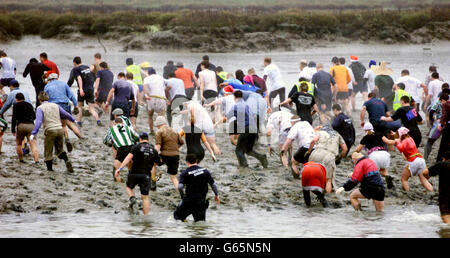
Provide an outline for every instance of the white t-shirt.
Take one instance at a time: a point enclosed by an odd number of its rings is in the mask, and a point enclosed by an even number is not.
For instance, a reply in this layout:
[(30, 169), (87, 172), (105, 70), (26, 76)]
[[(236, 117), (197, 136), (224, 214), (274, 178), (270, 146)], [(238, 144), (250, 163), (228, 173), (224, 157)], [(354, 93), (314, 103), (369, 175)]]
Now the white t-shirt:
[(438, 101), (438, 96), (439, 94), (442, 90), (442, 86), (443, 82), (438, 79), (435, 79), (430, 82), (428, 86), (428, 94), (431, 95), (432, 95), (431, 102), (430, 101), (431, 104), (436, 102), (437, 99)]
[(2, 57), (4, 58), (0, 58), (1, 68), (3, 71), (1, 78), (15, 78), (15, 74), (14, 71), (16, 68), (16, 64), (14, 60), (8, 57)]
[(375, 79), (376, 75), (373, 71), (372, 69), (367, 69), (369, 70), (366, 70), (364, 75), (364, 79), (368, 79), (367, 83), (369, 90), (369, 92), (373, 91), (375, 84)]
[(302, 77), (307, 79), (309, 81), (313, 80), (312, 79), (312, 77), (317, 71), (316, 67), (306, 67), (300, 72), (299, 77), (300, 78)]
[(290, 130), (287, 138), (292, 140), (296, 140), (298, 144), (299, 147), (303, 146), (309, 148), (309, 146), (311, 142), (315, 135), (315, 132), (313, 128), (308, 122), (304, 121), (299, 121)]
[[(200, 104), (194, 101), (190, 101), (187, 107), (188, 110), (190, 111), (192, 107), (194, 111), (195, 126), (201, 129), (205, 132), (210, 132), (208, 133), (214, 132), (214, 126), (211, 118), (209, 115), (207, 110)], [(188, 112), (188, 120), (189, 122), (191, 117), (191, 113), (192, 112)]]
[(170, 86), (169, 94), (170, 96), (170, 101), (172, 101), (175, 96), (178, 95), (186, 96), (185, 93), (184, 83), (181, 79), (175, 78), (171, 78), (163, 81), (165, 81), (166, 88)]
[(290, 118), (293, 116), (291, 112), (285, 111), (279, 111), (272, 113), (269, 118), (267, 124), (267, 129), (271, 128), (279, 132), (282, 132), (287, 129), (291, 127)]
[(348, 67), (346, 67), (350, 75), (351, 79), (351, 80), (348, 84), (348, 89), (349, 89), (353, 90), (353, 83), (355, 80), (355, 79), (352, 69)]
[(127, 80), (127, 82), (129, 82), (132, 86), (132, 88), (134, 96), (136, 102), (137, 104), (138, 99), (137, 95), (139, 91), (139, 87), (131, 80)]
[(199, 72), (199, 78), (201, 82), (204, 82), (204, 91), (207, 90), (212, 90), (216, 92), (217, 92), (217, 81), (216, 74), (215, 72), (208, 69), (202, 70), (204, 71)]
[(396, 84), (400, 83), (404, 83), (405, 85), (405, 91), (406, 91), (411, 94), (416, 103), (420, 104), (421, 103), (421, 99), (419, 96), (418, 89), (422, 88), (421, 87), (421, 81), (413, 77), (409, 76), (402, 76), (404, 77), (400, 77), (396, 83)]
[(267, 80), (266, 84), (268, 89), (269, 94), (272, 91), (278, 90), (280, 88), (285, 87), (283, 82), (281, 73), (279, 69), (275, 64), (271, 63), (264, 68), (264, 76), (267, 76)]
[(165, 97), (165, 90), (164, 92), (165, 86), (165, 82), (163, 77), (159, 75), (155, 74), (152, 74), (144, 79), (144, 87), (147, 87), (147, 91), (148, 90), (150, 95), (155, 96)]

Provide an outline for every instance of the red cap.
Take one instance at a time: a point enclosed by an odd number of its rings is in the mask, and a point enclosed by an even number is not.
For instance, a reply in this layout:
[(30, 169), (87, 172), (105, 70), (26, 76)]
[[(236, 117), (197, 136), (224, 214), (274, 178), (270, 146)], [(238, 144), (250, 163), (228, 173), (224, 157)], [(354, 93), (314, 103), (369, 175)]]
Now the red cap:
[(356, 61), (358, 60), (358, 57), (356, 56), (350, 56), (350, 59)]
[(223, 91), (225, 92), (232, 93), (234, 92), (234, 88), (233, 87), (228, 85), (228, 86), (225, 87)]

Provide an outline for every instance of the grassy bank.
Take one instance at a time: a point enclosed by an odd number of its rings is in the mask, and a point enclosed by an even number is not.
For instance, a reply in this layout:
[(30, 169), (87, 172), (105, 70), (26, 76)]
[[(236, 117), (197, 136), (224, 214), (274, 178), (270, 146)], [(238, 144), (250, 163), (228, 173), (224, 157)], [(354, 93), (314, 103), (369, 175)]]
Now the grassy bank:
[(72, 12), (60, 13), (37, 11), (0, 12), (0, 39), (19, 39), (23, 35), (39, 35), (44, 38), (50, 38), (76, 31), (84, 35), (101, 35), (110, 32), (117, 32), (125, 35), (131, 33), (142, 33), (173, 29), (178, 27), (189, 28), (195, 33), (202, 33), (202, 27), (208, 30), (221, 27), (238, 28), (237, 32), (277, 32), (284, 31), (305, 36), (313, 36), (319, 38), (323, 35), (337, 35), (352, 38), (360, 38), (383, 39), (390, 36), (389, 31), (400, 29), (407, 33), (426, 26), (431, 26), (436, 22), (450, 22), (450, 8), (444, 8), (434, 9), (429, 9), (402, 11), (395, 10), (385, 11), (380, 10), (360, 11), (342, 11), (338, 12), (326, 11), (304, 11), (296, 9), (292, 9), (270, 13), (261, 13), (254, 11), (239, 12), (221, 11), (191, 11), (187, 10), (174, 12), (136, 12), (130, 11), (107, 13), (76, 13)]

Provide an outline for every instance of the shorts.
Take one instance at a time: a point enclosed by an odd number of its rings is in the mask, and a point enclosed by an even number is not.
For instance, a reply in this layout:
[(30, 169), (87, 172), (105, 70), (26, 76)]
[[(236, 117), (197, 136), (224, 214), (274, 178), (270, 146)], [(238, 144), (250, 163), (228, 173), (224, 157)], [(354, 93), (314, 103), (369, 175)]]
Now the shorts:
[(391, 156), (387, 151), (379, 150), (378, 151), (374, 151), (368, 156), (369, 158), (370, 159), (375, 162), (379, 170), (380, 169), (386, 169), (390, 167), (390, 156)]
[(150, 186), (150, 176), (146, 174), (133, 174), (132, 171), (128, 174), (128, 180), (127, 178), (126, 186), (131, 189), (135, 189), (133, 188), (138, 184), (140, 189), (141, 195), (147, 195), (149, 194)]
[(323, 193), (326, 183), (326, 179), (324, 175), (320, 166), (316, 165), (311, 165), (313, 166), (305, 166), (302, 171), (301, 178), (301, 179), (303, 190), (316, 191)]
[(176, 175), (178, 172), (179, 162), (180, 158), (179, 155), (173, 156), (168, 156), (160, 155), (163, 162), (167, 167), (167, 173), (171, 175)]
[(149, 111), (153, 111), (157, 113), (159, 113), (166, 112), (167, 106), (166, 100), (160, 98), (152, 97), (151, 98), (151, 99), (147, 101), (147, 110)]
[(5, 86), (9, 86), (10, 82), (15, 79), (13, 78), (1, 78), (0, 81), (0, 85)]
[(122, 146), (124, 147), (121, 147), (117, 150), (117, 154), (115, 160), (118, 160), (119, 162), (123, 162), (126, 157), (131, 151), (132, 146)]
[(348, 97), (351, 97), (353, 92), (353, 89), (350, 89), (349, 87), (348, 92)]
[[(334, 179), (336, 169), (335, 156), (330, 153), (329, 151), (322, 149), (315, 149), (315, 150), (311, 152), (311, 154), (309, 158), (309, 161), (313, 161), (321, 164), (325, 167), (326, 171), (326, 178), (329, 179)], [(333, 185), (335, 185), (334, 183), (333, 181)]]
[(425, 160), (423, 158), (417, 157), (414, 161), (410, 162), (409, 161), (407, 166), (410, 172), (411, 176), (418, 176), (421, 172), (427, 168)]
[(137, 85), (139, 90), (139, 92), (143, 92), (143, 85)]
[(70, 105), (66, 103), (57, 103), (61, 108), (70, 114), (72, 114)]
[(366, 92), (367, 94), (368, 90), (368, 87), (366, 83), (362, 82), (358, 82), (358, 84), (354, 86), (353, 92), (356, 94), (359, 92), (361, 93)]
[(84, 92), (85, 94), (83, 97), (81, 96), (79, 90), (78, 92), (78, 102), (84, 103), (85, 102), (89, 104), (93, 104), (95, 103), (95, 99), (94, 92), (90, 91), (86, 91)]
[(212, 90), (204, 90), (203, 94), (204, 100), (205, 98), (205, 103), (203, 104), (208, 104), (214, 101), (218, 95), (218, 93), (216, 91)]
[(195, 93), (195, 88), (193, 87), (189, 88), (185, 88), (185, 93), (188, 99), (192, 99)]
[(209, 138), (210, 137), (215, 137), (215, 132), (212, 128), (212, 130), (204, 130), (203, 132), (205, 136), (205, 137)]
[(29, 140), (30, 135), (34, 128), (34, 124), (32, 124), (20, 123), (17, 128), (16, 141), (21, 142), (23, 141), (25, 137)]
[[(331, 111), (332, 105), (332, 95), (320, 95), (318, 93), (316, 98), (318, 103), (318, 107), (321, 112), (330, 111)], [(321, 106), (324, 104), (326, 105), (326, 108), (324, 109), (323, 110)]]
[(136, 101), (135, 107), (135, 111), (133, 115), (131, 115), (132, 102), (129, 102), (130, 116), (131, 117), (133, 117), (137, 118), (138, 116), (139, 110), (139, 106), (137, 102)]
[(176, 220), (180, 220), (184, 221), (188, 216), (192, 214), (195, 222), (200, 221), (205, 221), (206, 217), (206, 211), (209, 206), (209, 201), (207, 200), (182, 200), (174, 212), (174, 217)]
[(343, 100), (348, 99), (349, 95), (349, 93), (347, 92), (337, 92), (336, 99), (339, 100)]
[(6, 131), (8, 127), (8, 123), (4, 119), (0, 118), (0, 130), (1, 132), (5, 132)]
[(96, 97), (96, 102), (100, 104), (102, 104), (106, 102), (108, 94), (110, 93), (108, 92), (99, 92), (98, 95), (97, 99)]
[(309, 159), (310, 155), (311, 154), (305, 156), (305, 155), (308, 150), (308, 148), (302, 147), (300, 147), (295, 153), (293, 157), (295, 161), (296, 161), (302, 164), (307, 163)]
[(124, 116), (128, 118), (130, 117), (130, 107), (128, 103), (127, 104), (117, 103), (113, 103), (111, 109), (110, 120), (112, 121), (116, 120), (114, 119), (114, 115), (111, 113), (117, 108), (118, 108), (122, 109), (123, 113), (123, 117)]
[(360, 191), (363, 196), (368, 199), (372, 199), (378, 201), (384, 201), (385, 193), (384, 187), (383, 186), (365, 185), (359, 188)]

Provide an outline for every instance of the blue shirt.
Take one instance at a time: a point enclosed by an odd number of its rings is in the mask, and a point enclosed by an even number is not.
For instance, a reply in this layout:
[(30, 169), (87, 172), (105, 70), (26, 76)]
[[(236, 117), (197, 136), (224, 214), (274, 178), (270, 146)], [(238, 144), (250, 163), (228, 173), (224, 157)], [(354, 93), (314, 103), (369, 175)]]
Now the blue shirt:
[(229, 121), (232, 117), (236, 117), (237, 125), (237, 133), (244, 133), (246, 132), (246, 128), (248, 128), (248, 132), (253, 133), (257, 133), (257, 129), (255, 120), (249, 106), (243, 99), (239, 99), (233, 107), (227, 114), (227, 118)]
[(259, 88), (254, 86), (250, 84), (239, 84), (231, 82), (228, 83), (228, 84), (233, 87), (234, 90), (248, 91), (255, 92), (258, 90), (259, 90)]
[(49, 101), (50, 103), (63, 104), (69, 104), (69, 100), (70, 102), (71, 100), (75, 107), (76, 105), (77, 107), (77, 100), (71, 90), (69, 86), (64, 82), (56, 80), (52, 80), (44, 87), (44, 92), (48, 93), (49, 97)]
[(369, 121), (372, 123), (380, 121), (381, 116), (385, 116), (388, 109), (386, 103), (381, 100), (376, 98), (372, 98), (364, 103), (363, 106), (367, 108), (366, 109), (369, 114)]
[(13, 89), (8, 96), (7, 100), (6, 101), (0, 111), (0, 115), (4, 114), (12, 105), (16, 104), (16, 94), (21, 93), (24, 95), (25, 99), (25, 101), (31, 104), (31, 101), (29, 97), (28, 93), (23, 90), (19, 88), (13, 88)]

